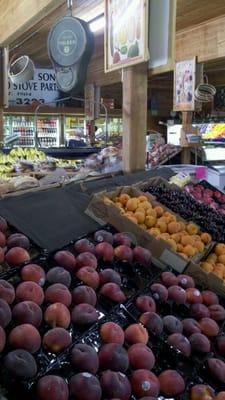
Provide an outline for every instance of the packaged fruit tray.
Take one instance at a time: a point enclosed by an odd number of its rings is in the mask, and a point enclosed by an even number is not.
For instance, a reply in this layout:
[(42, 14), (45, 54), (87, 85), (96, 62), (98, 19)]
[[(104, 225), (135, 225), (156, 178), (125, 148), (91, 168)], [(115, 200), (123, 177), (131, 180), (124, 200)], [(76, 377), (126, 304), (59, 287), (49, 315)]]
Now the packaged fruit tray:
[(124, 306), (120, 306), (99, 322), (87, 332), (53, 364), (47, 375), (41, 377), (31, 388), (32, 398), (39, 395), (41, 399), (46, 399), (46, 387), (60, 384), (61, 398), (66, 399), (70, 396), (75, 396), (76, 400), (102, 400), (116, 397), (125, 400), (134, 400), (149, 396), (153, 398), (162, 400), (172, 398), (177, 400), (194, 399), (189, 392), (198, 393), (199, 385), (204, 384), (204, 380), (198, 376), (197, 372), (190, 361), (171, 356), (170, 348), (163, 346), (161, 342), (155, 343), (151, 338), (146, 329), (133, 318), (127, 311)]
[(205, 204), (219, 213), (223, 216), (225, 215), (225, 194), (221, 191), (216, 188), (206, 181), (204, 180), (196, 184), (187, 185), (184, 190), (189, 194), (197, 201), (201, 203)]

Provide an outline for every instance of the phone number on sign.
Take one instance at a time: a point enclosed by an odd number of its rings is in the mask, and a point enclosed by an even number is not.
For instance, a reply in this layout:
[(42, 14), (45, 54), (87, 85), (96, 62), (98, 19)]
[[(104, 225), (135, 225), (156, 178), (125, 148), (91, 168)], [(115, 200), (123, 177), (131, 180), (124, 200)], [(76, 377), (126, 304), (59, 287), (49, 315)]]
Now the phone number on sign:
[(33, 99), (27, 98), (17, 98), (16, 100), (16, 104), (19, 105), (32, 105), (34, 103), (43, 103), (41, 104), (45, 103), (45, 100), (43, 99), (39, 99), (31, 98)]

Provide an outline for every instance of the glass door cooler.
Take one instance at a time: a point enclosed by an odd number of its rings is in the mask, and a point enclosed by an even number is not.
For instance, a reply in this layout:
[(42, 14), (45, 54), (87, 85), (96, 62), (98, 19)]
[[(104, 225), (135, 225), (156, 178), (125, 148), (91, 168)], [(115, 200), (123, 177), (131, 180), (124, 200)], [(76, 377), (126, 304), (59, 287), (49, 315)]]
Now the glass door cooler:
[(58, 116), (44, 115), (43, 116), (39, 116), (37, 122), (37, 134), (39, 145), (39, 147), (43, 148), (54, 147), (59, 147), (60, 141), (60, 120)]
[(13, 146), (26, 147), (35, 147), (35, 142), (34, 137), (35, 135), (34, 116), (26, 115), (20, 116), (22, 115), (12, 115), (4, 115), (4, 146), (9, 148)]

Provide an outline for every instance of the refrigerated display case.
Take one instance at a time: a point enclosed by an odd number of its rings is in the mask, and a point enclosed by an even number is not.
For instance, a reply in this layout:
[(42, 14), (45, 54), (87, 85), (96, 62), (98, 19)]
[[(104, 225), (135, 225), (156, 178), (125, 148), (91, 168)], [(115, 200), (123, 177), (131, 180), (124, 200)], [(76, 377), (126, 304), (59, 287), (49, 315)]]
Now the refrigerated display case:
[[(109, 117), (108, 120), (108, 134), (109, 144), (115, 144), (119, 143), (122, 139), (122, 118), (118, 117)], [(97, 120), (96, 119), (95, 124), (97, 128), (95, 136), (97, 141), (105, 140), (106, 132), (106, 122), (105, 118), (101, 118)]]
[(39, 117), (37, 121), (37, 135), (39, 143), (39, 146), (42, 148), (55, 147), (59, 147), (60, 141), (60, 121), (59, 117), (55, 116), (50, 116), (44, 115), (46, 116)]
[(73, 140), (74, 139), (78, 136), (85, 138), (87, 134), (86, 127), (86, 121), (84, 115), (67, 115), (69, 116), (64, 116), (64, 139), (65, 145), (68, 145), (69, 140)]

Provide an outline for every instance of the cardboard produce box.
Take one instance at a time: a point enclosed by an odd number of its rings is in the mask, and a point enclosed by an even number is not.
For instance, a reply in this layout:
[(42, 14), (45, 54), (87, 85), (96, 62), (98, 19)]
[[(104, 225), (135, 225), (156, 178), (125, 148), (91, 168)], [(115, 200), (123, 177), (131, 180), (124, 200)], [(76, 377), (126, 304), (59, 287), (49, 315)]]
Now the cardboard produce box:
[[(153, 206), (160, 206), (165, 210), (176, 216), (177, 220), (186, 223), (182, 218), (174, 213), (166, 207), (157, 202), (153, 196), (148, 193), (144, 193), (135, 187), (121, 187), (111, 192), (105, 192), (99, 193), (93, 196), (86, 211), (87, 214), (101, 224), (108, 223), (115, 227), (118, 231), (130, 233), (135, 236), (136, 243), (147, 248), (151, 251), (153, 258), (157, 260), (157, 265), (163, 269), (166, 267), (171, 267), (180, 273), (184, 271), (191, 259), (187, 259), (172, 251), (168, 243), (161, 239), (157, 239), (148, 232), (143, 229), (137, 224), (130, 220), (125, 216), (122, 215), (118, 207), (115, 206), (112, 200), (124, 193), (128, 194), (132, 197), (137, 197), (144, 194), (149, 200)], [(199, 262), (211, 248), (213, 244), (210, 244), (206, 249), (204, 253), (201, 253), (192, 258), (195, 263)]]

